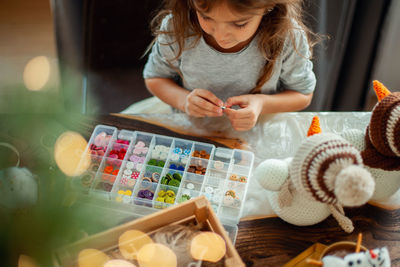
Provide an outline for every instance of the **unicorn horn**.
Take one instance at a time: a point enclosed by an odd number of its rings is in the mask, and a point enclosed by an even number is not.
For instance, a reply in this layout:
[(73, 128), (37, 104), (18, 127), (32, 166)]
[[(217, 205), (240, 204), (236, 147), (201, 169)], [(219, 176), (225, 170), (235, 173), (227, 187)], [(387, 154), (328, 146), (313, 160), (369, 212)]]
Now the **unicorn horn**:
[(313, 118), (307, 134), (308, 137), (314, 135), (314, 134), (318, 134), (321, 133), (320, 123), (319, 118), (318, 116), (314, 116)]
[(374, 80), (373, 83), (373, 87), (376, 94), (379, 102), (385, 97), (391, 94), (391, 93), (382, 83), (377, 80)]

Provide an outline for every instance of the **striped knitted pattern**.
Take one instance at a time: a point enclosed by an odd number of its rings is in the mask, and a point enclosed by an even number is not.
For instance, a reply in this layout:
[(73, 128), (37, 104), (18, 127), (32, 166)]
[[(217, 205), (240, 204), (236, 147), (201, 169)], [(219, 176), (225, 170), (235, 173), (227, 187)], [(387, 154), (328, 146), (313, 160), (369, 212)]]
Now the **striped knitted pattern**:
[[(394, 92), (380, 101), (373, 109), (370, 123), (367, 130), (366, 140), (367, 148), (362, 154), (365, 165), (376, 168), (380, 168), (386, 170), (400, 170), (400, 92)], [(373, 147), (369, 146), (370, 143)]]
[(293, 159), (290, 169), (290, 179), (298, 192), (310, 199), (329, 204), (337, 204), (337, 199), (334, 193), (335, 182), (337, 174), (343, 169), (351, 165), (362, 165), (362, 159), (359, 151), (344, 139), (336, 135), (328, 133), (324, 133), (311, 136), (305, 140), (297, 151)]

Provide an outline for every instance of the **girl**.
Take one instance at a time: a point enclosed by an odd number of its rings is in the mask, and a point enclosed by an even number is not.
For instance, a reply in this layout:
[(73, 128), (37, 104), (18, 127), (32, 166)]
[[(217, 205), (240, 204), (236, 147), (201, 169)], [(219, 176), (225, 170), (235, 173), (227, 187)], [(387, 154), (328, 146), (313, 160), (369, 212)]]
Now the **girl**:
[(294, 111), (304, 109), (311, 101), (316, 81), (312, 68), (311, 55), (313, 44), (310, 37), (314, 36), (301, 20), (301, 10), (302, 0), (165, 0), (164, 7), (152, 21), (155, 37), (151, 51), (143, 73), (146, 86), (151, 93), (169, 105), (194, 117), (218, 117), (224, 114), (229, 118), (233, 128), (240, 131), (249, 130), (255, 125), (260, 114)]

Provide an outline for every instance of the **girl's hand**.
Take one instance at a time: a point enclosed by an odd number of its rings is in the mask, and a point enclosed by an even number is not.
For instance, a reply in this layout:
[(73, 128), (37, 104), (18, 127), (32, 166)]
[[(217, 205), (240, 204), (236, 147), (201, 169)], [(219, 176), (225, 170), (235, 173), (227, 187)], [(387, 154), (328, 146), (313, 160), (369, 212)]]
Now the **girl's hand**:
[(207, 90), (203, 89), (195, 89), (187, 95), (185, 100), (184, 109), (187, 114), (191, 116), (198, 117), (216, 117), (224, 115), (221, 108), (223, 105), (223, 101), (219, 99), (211, 92)]
[[(255, 125), (260, 114), (262, 110), (263, 100), (256, 95), (252, 95), (244, 95), (232, 97), (227, 100), (225, 112), (231, 122), (232, 126), (235, 130), (242, 131), (250, 130)], [(232, 105), (237, 105), (242, 108), (238, 110), (231, 109)]]

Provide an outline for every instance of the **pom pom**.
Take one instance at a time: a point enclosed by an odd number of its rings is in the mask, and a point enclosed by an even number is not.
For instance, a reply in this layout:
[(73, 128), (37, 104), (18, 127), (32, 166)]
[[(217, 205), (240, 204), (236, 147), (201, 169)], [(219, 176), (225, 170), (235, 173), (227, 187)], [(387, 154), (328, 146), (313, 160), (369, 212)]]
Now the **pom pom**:
[(376, 80), (374, 80), (373, 83), (373, 87), (376, 94), (379, 102), (384, 98), (392, 93), (380, 82)]
[(318, 116), (314, 116), (312, 120), (312, 122), (309, 128), (307, 135), (308, 137), (314, 135), (314, 134), (318, 134), (321, 133), (320, 123), (319, 118)]
[(350, 165), (352, 166), (347, 167), (340, 171), (336, 178), (335, 184), (335, 188), (334, 192), (339, 202), (345, 206), (351, 207), (363, 205), (369, 200), (373, 193), (375, 187), (375, 183), (370, 173), (362, 167), (354, 165)]

